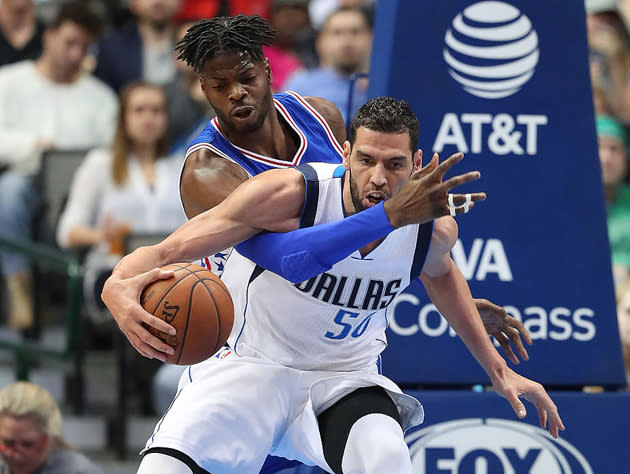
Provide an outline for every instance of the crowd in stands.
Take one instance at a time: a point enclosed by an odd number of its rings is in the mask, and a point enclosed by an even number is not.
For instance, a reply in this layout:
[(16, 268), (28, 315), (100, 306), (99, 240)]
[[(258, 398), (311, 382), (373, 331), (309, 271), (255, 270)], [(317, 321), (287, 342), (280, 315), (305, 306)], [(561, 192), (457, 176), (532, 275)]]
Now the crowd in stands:
[(630, 185), (629, 147), (630, 121), (630, 2), (626, 0), (585, 0), (591, 77), (599, 151), (607, 213), (608, 232), (611, 250), (611, 260), (618, 307), (618, 319), (627, 371), (630, 380)]

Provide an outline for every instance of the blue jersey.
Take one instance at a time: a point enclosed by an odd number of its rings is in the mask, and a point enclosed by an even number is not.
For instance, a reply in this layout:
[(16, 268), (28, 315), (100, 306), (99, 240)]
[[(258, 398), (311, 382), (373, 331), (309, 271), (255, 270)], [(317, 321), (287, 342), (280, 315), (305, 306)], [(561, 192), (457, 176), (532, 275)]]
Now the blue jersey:
[(273, 100), (276, 110), (299, 137), (299, 145), (296, 153), (291, 160), (285, 160), (258, 154), (232, 144), (225, 136), (221, 130), (217, 117), (213, 118), (195, 140), (189, 146), (185, 157), (200, 149), (205, 148), (220, 156), (241, 166), (251, 177), (269, 169), (293, 167), (303, 163), (316, 162), (341, 163), (342, 157), (342, 147), (337, 141), (331, 129), (322, 116), (302, 97), (293, 91), (273, 95)]

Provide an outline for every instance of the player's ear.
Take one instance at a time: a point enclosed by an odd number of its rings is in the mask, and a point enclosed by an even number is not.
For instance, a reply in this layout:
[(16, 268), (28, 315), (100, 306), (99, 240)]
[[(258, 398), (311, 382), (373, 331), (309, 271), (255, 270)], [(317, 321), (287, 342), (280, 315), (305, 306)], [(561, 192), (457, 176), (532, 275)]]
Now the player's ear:
[(264, 62), (264, 69), (266, 73), (269, 84), (273, 83), (272, 82), (272, 70), (270, 66), (269, 59), (268, 57), (265, 57)]
[(345, 169), (349, 169), (349, 163), (351, 151), (351, 146), (350, 141), (346, 140), (343, 145), (343, 164), (345, 168)]
[(416, 171), (422, 168), (422, 150), (418, 149), (414, 155), (413, 160), (414, 167), (414, 171)]

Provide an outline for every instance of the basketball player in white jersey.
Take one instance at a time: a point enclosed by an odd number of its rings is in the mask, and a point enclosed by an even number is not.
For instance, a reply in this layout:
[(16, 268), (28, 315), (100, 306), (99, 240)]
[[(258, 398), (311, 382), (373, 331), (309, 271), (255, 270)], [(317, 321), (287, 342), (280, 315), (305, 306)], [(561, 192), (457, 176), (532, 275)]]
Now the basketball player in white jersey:
[[(269, 171), (245, 182), (221, 204), (191, 220), (159, 245), (142, 248), (122, 260), (115, 271), (130, 276), (157, 265), (196, 258), (238, 242), (262, 230), (289, 231), (280, 247), (268, 246), (270, 252), (285, 252), (290, 265), (297, 267), (304, 261), (324, 262), (325, 271), (311, 279), (294, 284), (242, 257), (238, 247), (227, 262), (224, 279), (233, 296), (236, 317), (228, 347), (215, 357), (193, 366), (183, 375), (174, 402), (147, 443), (139, 473), (257, 473), (268, 454), (278, 455), (337, 473), (411, 473), (411, 463), (403, 431), (423, 421), (422, 407), (416, 400), (401, 393), (395, 384), (378, 373), (378, 357), (385, 345), (386, 320), (391, 301), (418, 275), (435, 305), (452, 326), (487, 373), (496, 392), (508, 399), (518, 417), (526, 416), (520, 395), (536, 405), (542, 426), (548, 424), (553, 437), (564, 428), (556, 407), (540, 385), (513, 372), (498, 354), (486, 334), (464, 278), (448, 254), (457, 237), (456, 221), (447, 216), (425, 224), (413, 224), (424, 211), (417, 204), (418, 181), (437, 175), (439, 179), (425, 185), (439, 193), (464, 180), (440, 182), (446, 166), (437, 166), (437, 156), (420, 172), (421, 151), (415, 153), (419, 124), (406, 102), (382, 97), (365, 104), (352, 121), (350, 141), (345, 143), (343, 165), (314, 164), (294, 169)], [(339, 223), (355, 218), (367, 239), (354, 241), (361, 249), (331, 264), (320, 250), (327, 246), (311, 239), (318, 228), (341, 229)], [(104, 300), (110, 303), (126, 288), (113, 284), (104, 291)], [(310, 243), (306, 255), (291, 243), (291, 233)], [(389, 235), (383, 239), (371, 230), (389, 226)], [(460, 202), (445, 206), (452, 214), (468, 204)]]
[[(271, 70), (263, 54), (262, 45), (272, 42), (274, 31), (261, 17), (240, 15), (235, 17), (219, 17), (203, 20), (189, 30), (177, 47), (180, 57), (199, 73), (203, 91), (217, 115), (190, 145), (181, 181), (181, 198), (189, 218), (218, 204), (243, 181), (267, 169), (283, 168), (314, 161), (341, 162), (341, 145), (345, 140), (345, 127), (340, 113), (330, 102), (318, 97), (301, 97), (291, 93), (272, 96), (270, 88)], [(522, 358), (529, 358), (520, 337), (531, 344), (528, 333), (519, 321), (508, 316), (503, 309), (486, 300), (475, 300), (488, 331), (496, 337), (511, 360), (518, 364), (518, 359), (510, 345), (510, 339)], [(146, 315), (134, 297), (127, 304), (133, 317), (122, 318), (114, 311), (120, 326), (131, 342), (141, 353), (151, 357), (162, 358), (163, 342), (151, 336), (142, 324)], [(204, 260), (207, 266), (220, 273), (229, 252), (221, 251)], [(266, 474), (273, 472), (281, 463), (275, 462), (263, 468)], [(250, 256), (254, 261), (258, 260), (254, 251)], [(436, 216), (430, 212), (427, 219)]]

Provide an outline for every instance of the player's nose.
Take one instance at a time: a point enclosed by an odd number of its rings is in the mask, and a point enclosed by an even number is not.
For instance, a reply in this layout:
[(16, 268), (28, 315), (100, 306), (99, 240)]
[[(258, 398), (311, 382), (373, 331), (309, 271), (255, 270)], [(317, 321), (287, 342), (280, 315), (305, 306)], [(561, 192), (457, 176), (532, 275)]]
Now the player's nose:
[(381, 164), (377, 164), (377, 165), (373, 167), (372, 172), (370, 176), (370, 182), (374, 185), (379, 187), (384, 186), (387, 182), (387, 176), (385, 168)]
[(237, 102), (242, 100), (247, 94), (247, 92), (243, 85), (239, 83), (234, 83), (236, 84), (231, 85), (229, 89), (229, 99)]

